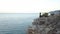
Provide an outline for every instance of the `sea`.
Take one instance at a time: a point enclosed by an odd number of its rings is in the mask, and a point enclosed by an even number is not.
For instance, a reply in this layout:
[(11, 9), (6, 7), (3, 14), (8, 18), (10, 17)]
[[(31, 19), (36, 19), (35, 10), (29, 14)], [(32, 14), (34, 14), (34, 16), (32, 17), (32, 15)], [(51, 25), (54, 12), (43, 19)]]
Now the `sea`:
[(32, 25), (32, 21), (40, 16), (39, 15), (38, 13), (0, 13), (0, 34), (27, 34), (27, 31), (28, 27)]

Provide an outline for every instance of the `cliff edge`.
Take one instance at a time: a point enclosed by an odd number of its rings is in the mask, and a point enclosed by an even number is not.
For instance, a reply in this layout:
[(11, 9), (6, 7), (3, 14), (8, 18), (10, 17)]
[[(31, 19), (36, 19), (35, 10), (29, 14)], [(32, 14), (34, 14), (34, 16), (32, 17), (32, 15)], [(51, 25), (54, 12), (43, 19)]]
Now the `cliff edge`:
[[(32, 26), (28, 28), (28, 34), (60, 34), (60, 13), (59, 13), (60, 11), (57, 11), (58, 12), (58, 14), (55, 13), (56, 11), (54, 11), (55, 12), (47, 16), (44, 16), (45, 14), (43, 16), (41, 16), (41, 12), (39, 18), (37, 18), (33, 20), (32, 24), (33, 24)], [(47, 13), (46, 14), (47, 15)], [(49, 13), (48, 13), (49, 14)], [(55, 14), (54, 13), (55, 13)]]

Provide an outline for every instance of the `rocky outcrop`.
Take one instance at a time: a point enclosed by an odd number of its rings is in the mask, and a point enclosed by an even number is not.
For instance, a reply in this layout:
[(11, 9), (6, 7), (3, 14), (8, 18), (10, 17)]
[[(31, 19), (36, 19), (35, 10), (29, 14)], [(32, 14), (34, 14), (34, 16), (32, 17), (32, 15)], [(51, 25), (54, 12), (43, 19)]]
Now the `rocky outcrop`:
[[(33, 19), (35, 20), (31, 23), (33, 24), (30, 29), (28, 27), (28, 32), (29, 32), (31, 32), (29, 33), (27, 34), (29, 34), (32, 33), (30, 34), (60, 34), (60, 15), (56, 15), (52, 16), (51, 15), (48, 17), (40, 17), (36, 19)], [(31, 30), (32, 31), (30, 31), (30, 30)]]

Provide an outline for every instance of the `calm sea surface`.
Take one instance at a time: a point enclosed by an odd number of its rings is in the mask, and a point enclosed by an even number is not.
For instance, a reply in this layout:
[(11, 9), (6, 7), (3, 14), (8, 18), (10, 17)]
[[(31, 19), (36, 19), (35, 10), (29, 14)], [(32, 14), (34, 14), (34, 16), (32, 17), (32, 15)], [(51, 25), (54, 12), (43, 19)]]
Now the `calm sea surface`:
[(0, 34), (26, 34), (27, 30), (26, 32), (28, 26), (31, 25), (32, 25), (32, 20), (38, 17), (38, 14), (36, 13), (24, 14), (26, 13), (17, 14), (13, 14), (9, 13), (11, 14), (4, 13), (6, 14), (2, 13), (0, 15)]

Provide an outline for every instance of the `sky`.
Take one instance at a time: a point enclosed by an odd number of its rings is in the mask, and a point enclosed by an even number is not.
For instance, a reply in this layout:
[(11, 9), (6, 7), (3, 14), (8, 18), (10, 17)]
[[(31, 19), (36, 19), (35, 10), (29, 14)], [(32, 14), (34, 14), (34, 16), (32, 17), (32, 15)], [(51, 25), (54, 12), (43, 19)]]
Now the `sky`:
[(51, 11), (55, 10), (59, 10), (60, 8), (60, 3), (59, 5), (60, 1), (60, 0), (0, 0), (0, 13), (40, 13), (41, 12), (42, 13)]

